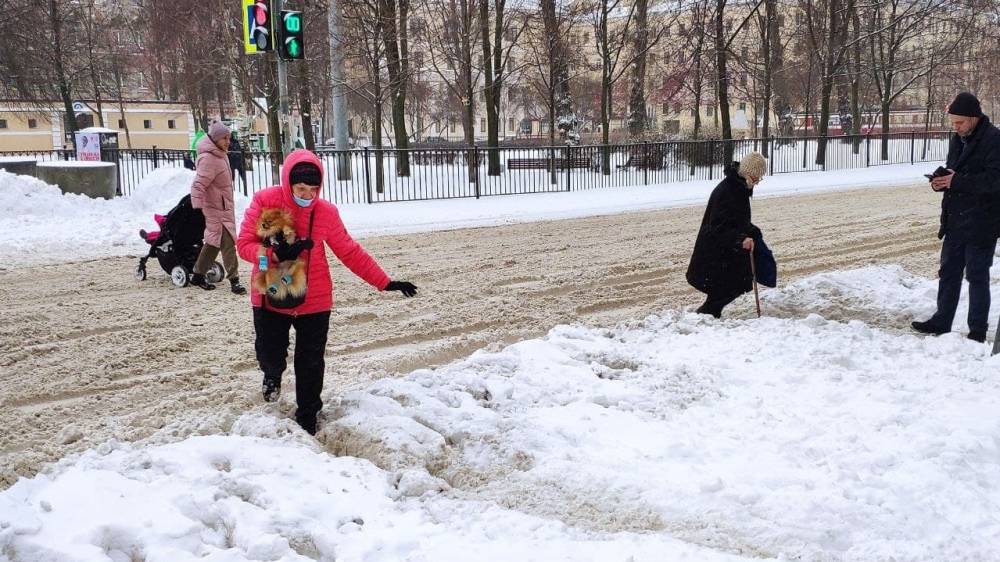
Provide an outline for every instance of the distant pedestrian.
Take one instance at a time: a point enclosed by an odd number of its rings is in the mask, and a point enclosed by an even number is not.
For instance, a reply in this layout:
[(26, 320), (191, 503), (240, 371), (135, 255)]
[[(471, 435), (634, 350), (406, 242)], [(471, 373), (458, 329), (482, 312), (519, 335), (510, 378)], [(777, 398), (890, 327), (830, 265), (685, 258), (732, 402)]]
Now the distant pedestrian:
[(970, 92), (959, 93), (947, 110), (953, 130), (945, 169), (939, 169), (930, 180), (932, 189), (943, 194), (938, 238), (943, 240), (940, 263), (936, 313), (929, 320), (912, 322), (912, 327), (919, 332), (937, 335), (951, 331), (961, 291), (963, 272), (969, 283), (968, 338), (978, 342), (985, 342), (990, 306), (990, 271), (1000, 230), (1000, 132), (982, 112), (979, 100)]
[(747, 155), (738, 163), (734, 162), (725, 169), (725, 177), (714, 189), (709, 199), (686, 276), (690, 285), (707, 295), (706, 301), (697, 309), (697, 313), (708, 314), (720, 319), (723, 308), (741, 295), (753, 290), (753, 276), (750, 261), (756, 238), (762, 236), (759, 228), (752, 224), (750, 200), (754, 189), (766, 173), (766, 159), (759, 153), (754, 152)]
[(192, 208), (201, 209), (205, 220), (204, 243), (196, 263), (190, 283), (206, 290), (216, 289), (214, 285), (208, 282), (204, 276), (221, 250), (226, 275), (230, 282), (232, 292), (241, 295), (246, 293), (246, 289), (239, 283), (238, 262), (235, 244), (236, 237), (235, 212), (232, 179), (227, 156), (230, 139), (230, 129), (224, 124), (217, 121), (212, 123), (207, 134), (197, 144), (196, 176), (191, 187)]
[(235, 180), (238, 173), (242, 182), (243, 194), (248, 196), (248, 190), (245, 169), (245, 155), (239, 139), (235, 133), (231, 133), (231, 139), (228, 154), (229, 161), (231, 169), (231, 174), (233, 186), (235, 188)]

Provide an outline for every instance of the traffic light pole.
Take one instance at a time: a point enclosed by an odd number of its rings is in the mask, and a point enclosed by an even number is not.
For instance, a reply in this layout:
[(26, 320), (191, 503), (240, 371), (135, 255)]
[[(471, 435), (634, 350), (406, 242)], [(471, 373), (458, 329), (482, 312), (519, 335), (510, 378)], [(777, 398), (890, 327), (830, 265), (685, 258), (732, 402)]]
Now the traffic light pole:
[[(283, 157), (288, 155), (292, 150), (294, 145), (291, 132), (290, 121), (288, 96), (287, 63), (281, 56), (277, 56), (277, 65), (279, 100), (279, 120), (281, 131)], [(273, 0), (273, 14), (280, 14), (283, 7), (283, 0)]]

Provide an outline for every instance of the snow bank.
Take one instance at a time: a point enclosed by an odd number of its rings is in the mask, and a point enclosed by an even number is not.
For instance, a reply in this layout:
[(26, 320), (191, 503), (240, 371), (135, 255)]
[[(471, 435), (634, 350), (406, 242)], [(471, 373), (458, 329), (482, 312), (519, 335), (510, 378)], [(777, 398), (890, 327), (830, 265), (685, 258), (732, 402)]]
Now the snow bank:
[[(166, 214), (190, 189), (194, 172), (177, 168), (162, 168), (147, 175), (132, 195), (111, 200), (93, 199), (83, 195), (63, 194), (58, 188), (28, 176), (14, 175), (0, 169), (0, 243), (0, 268), (8, 269), (28, 265), (77, 261), (110, 256), (145, 254), (149, 247), (138, 236), (138, 229), (157, 230), (152, 214)], [(237, 209), (241, 215), (249, 200), (237, 196)]]
[(0, 492), (0, 559), (27, 561), (51, 559), (242, 560), (467, 560), (473, 551), (477, 560), (698, 560), (923, 561), (992, 559), (1000, 544), (1000, 479), (1000, 408), (1000, 358), (956, 334), (935, 338), (876, 328), (858, 320), (836, 321), (804, 312), (813, 306), (803, 295), (812, 290), (820, 309), (845, 316), (886, 297), (886, 310), (912, 310), (911, 292), (932, 283), (885, 267), (812, 277), (767, 298), (791, 317), (720, 321), (688, 313), (667, 313), (606, 330), (561, 325), (542, 338), (479, 352), (443, 368), (380, 381), (330, 404), (316, 442), (289, 428), (290, 421), (249, 414), (237, 421), (228, 434), (145, 448), (110, 443)]

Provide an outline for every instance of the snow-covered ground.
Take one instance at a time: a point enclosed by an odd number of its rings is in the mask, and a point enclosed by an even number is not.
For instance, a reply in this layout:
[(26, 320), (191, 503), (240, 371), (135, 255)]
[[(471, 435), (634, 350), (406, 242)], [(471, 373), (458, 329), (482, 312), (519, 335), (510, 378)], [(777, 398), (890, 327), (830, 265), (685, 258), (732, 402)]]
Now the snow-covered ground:
[[(148, 248), (137, 234), (139, 228), (156, 229), (152, 214), (166, 214), (190, 188), (193, 172), (180, 168), (164, 168), (149, 173), (132, 195), (111, 200), (94, 200), (81, 195), (63, 195), (58, 189), (26, 176), (16, 176), (0, 170), (0, 239), (0, 269), (112, 256), (145, 254)], [(345, 205), (340, 208), (350, 232), (359, 237), (571, 218), (704, 204), (717, 181), (689, 181), (655, 186), (599, 189), (575, 192), (504, 196), (476, 199), (439, 200), (371, 205)], [(904, 164), (866, 169), (777, 175), (766, 178), (757, 190), (757, 197), (783, 196), (803, 193), (903, 185), (926, 181), (921, 175), (933, 169), (940, 163), (926, 163), (917, 165)], [(236, 195), (238, 222), (249, 201), (246, 197)]]
[(932, 282), (891, 267), (871, 267), (847, 272), (828, 272), (765, 293), (765, 308), (782, 317), (723, 321), (672, 311), (608, 329), (557, 326), (545, 337), (481, 351), (437, 370), (420, 370), (400, 379), (385, 379), (329, 405), (318, 442), (265, 411), (244, 414), (225, 435), (208, 435), (166, 445), (108, 443), (0, 492), (0, 561), (209, 560), (623, 560), (983, 561), (993, 560), (1000, 545), (1000, 408), (1000, 359), (958, 334), (927, 338), (861, 321), (924, 310)]

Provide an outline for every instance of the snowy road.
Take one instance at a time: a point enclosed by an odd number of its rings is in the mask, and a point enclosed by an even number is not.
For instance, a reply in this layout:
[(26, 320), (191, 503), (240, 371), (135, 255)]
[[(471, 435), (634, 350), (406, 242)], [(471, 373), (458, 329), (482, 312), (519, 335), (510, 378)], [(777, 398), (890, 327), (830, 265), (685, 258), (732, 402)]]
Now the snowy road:
[[(4, 319), (0, 329), (0, 363), (6, 382), (0, 410), (0, 488), (10, 486), (18, 475), (32, 475), (45, 463), (111, 438), (132, 442), (156, 434), (159, 441), (222, 431), (240, 412), (260, 410), (248, 304), (227, 291), (174, 290), (163, 272), (151, 269), (149, 280), (139, 283), (130, 277), (135, 259), (109, 259), (0, 272), (6, 290), (0, 296)], [(696, 303), (697, 295), (684, 281), (684, 271), (702, 209), (697, 207), (612, 216), (365, 239), (365, 244), (390, 273), (413, 280), (423, 291), (418, 299), (376, 294), (339, 266), (334, 267), (337, 307), (331, 324), (326, 398), (332, 398), (381, 378), (462, 358), (477, 349), (539, 336), (557, 324), (579, 322), (603, 326)], [(938, 197), (921, 186), (757, 200), (754, 220), (762, 227), (781, 264), (782, 283), (823, 270), (847, 269), (870, 262), (900, 264), (909, 271), (931, 278), (936, 267)], [(904, 315), (873, 318), (874, 325), (901, 329), (911, 319)], [(753, 306), (746, 297), (732, 306), (731, 314), (747, 318)], [(805, 316), (808, 306), (784, 306), (781, 314)], [(294, 406), (290, 387), (279, 407), (287, 416)]]

